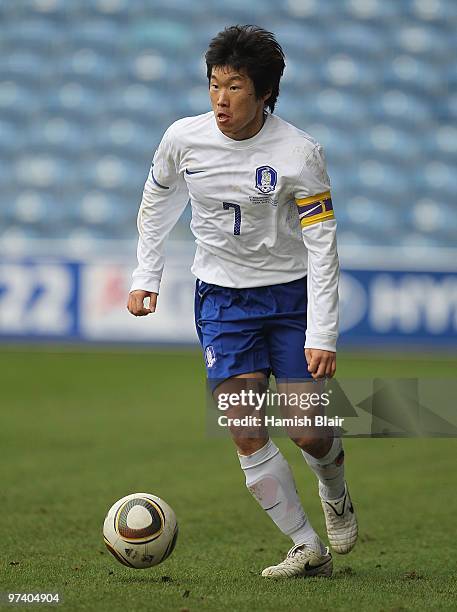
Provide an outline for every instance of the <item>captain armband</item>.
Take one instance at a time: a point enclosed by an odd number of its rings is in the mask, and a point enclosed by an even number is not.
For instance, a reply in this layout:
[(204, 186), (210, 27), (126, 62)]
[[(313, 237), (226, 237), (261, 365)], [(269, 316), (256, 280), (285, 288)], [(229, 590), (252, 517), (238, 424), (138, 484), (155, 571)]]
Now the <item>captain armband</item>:
[(332, 200), (330, 191), (325, 192), (304, 198), (295, 200), (298, 209), (301, 226), (303, 228), (330, 219), (334, 219), (334, 214)]

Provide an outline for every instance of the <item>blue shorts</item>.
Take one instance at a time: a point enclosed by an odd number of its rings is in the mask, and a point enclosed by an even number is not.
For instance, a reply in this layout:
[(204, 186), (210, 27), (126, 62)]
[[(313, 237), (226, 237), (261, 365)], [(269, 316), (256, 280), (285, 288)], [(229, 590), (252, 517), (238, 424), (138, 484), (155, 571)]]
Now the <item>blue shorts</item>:
[(221, 382), (230, 377), (244, 373), (263, 372), (268, 376), (272, 373), (277, 379), (312, 379), (307, 367), (304, 351), (307, 318), (307, 281), (305, 277), (291, 282), (262, 287), (239, 289), (223, 287), (197, 280), (195, 296), (195, 319), (198, 336), (203, 349), (208, 379), (213, 389)]

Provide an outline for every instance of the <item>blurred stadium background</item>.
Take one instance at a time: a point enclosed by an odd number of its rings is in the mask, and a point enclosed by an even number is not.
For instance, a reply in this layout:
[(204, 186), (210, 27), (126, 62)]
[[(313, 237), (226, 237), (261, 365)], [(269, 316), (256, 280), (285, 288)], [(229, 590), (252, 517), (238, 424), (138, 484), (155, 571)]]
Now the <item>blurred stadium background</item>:
[(232, 0), (222, 3), (209, 0), (3, 0), (0, 5), (0, 338), (5, 341), (134, 341), (152, 343), (195, 343), (192, 319), (192, 277), (188, 271), (193, 251), (188, 209), (173, 233), (157, 318), (136, 321), (124, 308), (135, 256), (137, 209), (154, 150), (168, 124), (183, 116), (205, 112), (209, 109), (203, 56), (210, 38), (228, 24), (255, 23), (274, 31), (287, 54), (287, 66), (276, 113), (319, 139), (326, 149), (340, 231), (342, 320), (342, 346), (455, 347), (457, 327), (457, 69), (457, 5), (454, 0)]

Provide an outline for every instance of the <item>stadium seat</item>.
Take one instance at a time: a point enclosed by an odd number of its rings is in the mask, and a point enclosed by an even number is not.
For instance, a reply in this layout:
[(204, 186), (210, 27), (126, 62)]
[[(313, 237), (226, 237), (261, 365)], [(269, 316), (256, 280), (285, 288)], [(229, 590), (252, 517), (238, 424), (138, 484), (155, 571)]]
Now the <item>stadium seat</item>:
[(2, 44), (11, 49), (26, 49), (31, 52), (36, 52), (42, 55), (46, 54), (51, 55), (55, 53), (61, 48), (64, 41), (64, 32), (54, 23), (50, 20), (43, 17), (28, 16), (28, 17), (11, 20), (4, 32), (2, 32)]
[(176, 21), (155, 18), (151, 17), (138, 23), (134, 23), (126, 34), (126, 45), (129, 50), (136, 51), (146, 49), (152, 49), (166, 53), (171, 57), (182, 57), (190, 49), (192, 40), (191, 31), (187, 28), (186, 24)]
[(70, 52), (88, 48), (106, 54), (110, 53), (112, 57), (116, 52), (120, 53), (124, 44), (124, 31), (121, 24), (111, 18), (105, 17), (101, 18), (94, 16), (85, 20), (75, 20), (69, 29), (66, 27), (66, 43)]
[(118, 66), (113, 59), (96, 52), (93, 48), (81, 47), (81, 48), (65, 57), (57, 63), (57, 75), (60, 81), (75, 81), (84, 88), (92, 89), (95, 87), (110, 85), (118, 77)]

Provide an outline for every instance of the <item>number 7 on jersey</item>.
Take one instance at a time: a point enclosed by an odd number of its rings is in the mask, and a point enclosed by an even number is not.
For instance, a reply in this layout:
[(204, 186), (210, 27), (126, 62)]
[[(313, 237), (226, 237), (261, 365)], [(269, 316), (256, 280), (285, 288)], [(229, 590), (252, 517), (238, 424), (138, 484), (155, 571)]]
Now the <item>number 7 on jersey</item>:
[(240, 235), (241, 223), (241, 209), (239, 205), (234, 203), (227, 202), (223, 202), (223, 209), (228, 210), (233, 207), (234, 211), (234, 227), (233, 231), (234, 235)]

